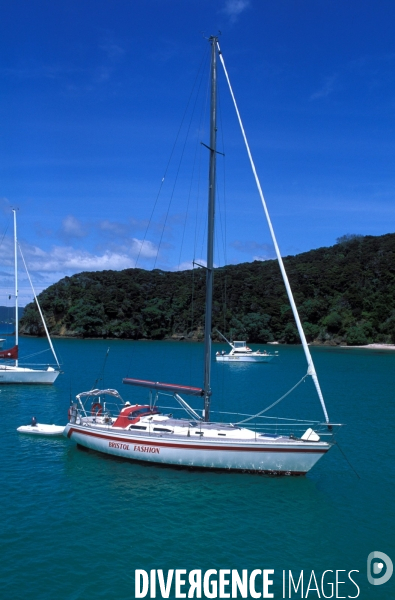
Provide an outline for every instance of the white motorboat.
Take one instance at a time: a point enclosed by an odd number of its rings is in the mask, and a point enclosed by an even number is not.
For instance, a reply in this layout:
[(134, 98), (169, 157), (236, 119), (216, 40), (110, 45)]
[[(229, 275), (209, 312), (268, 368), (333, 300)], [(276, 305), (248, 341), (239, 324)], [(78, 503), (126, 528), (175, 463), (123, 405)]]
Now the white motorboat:
[(278, 357), (278, 352), (273, 354), (266, 351), (261, 351), (259, 350), (255, 351), (248, 347), (246, 341), (235, 341), (231, 344), (232, 350), (228, 353), (217, 351), (216, 354), (216, 361), (221, 362), (240, 362), (263, 363), (269, 363), (273, 358)]
[[(149, 401), (144, 404), (133, 404), (124, 401), (116, 390), (92, 390), (78, 394), (69, 411), (69, 420), (63, 434), (83, 447), (103, 453), (129, 459), (171, 466), (288, 475), (305, 475), (332, 446), (331, 439), (334, 424), (330, 423), (315, 369), (295, 304), (242, 125), (218, 42), (217, 37), (211, 37), (211, 99), (210, 140), (207, 146), (210, 153), (207, 244), (205, 334), (204, 386), (196, 387), (132, 378), (123, 379), (124, 384), (146, 388), (149, 392)], [(233, 99), (276, 251), (278, 260), (307, 360), (307, 373), (287, 393), (255, 415), (225, 414), (224, 418), (233, 422), (219, 422), (211, 420), (210, 408), (212, 393), (211, 385), (212, 305), (214, 264), (213, 260), (216, 181), (216, 152), (217, 55), (221, 60)], [(265, 414), (301, 383), (310, 375), (314, 382), (325, 417), (325, 423), (275, 418), (271, 421)], [(187, 416), (177, 419), (159, 403), (163, 395), (173, 397)], [(203, 408), (195, 409), (185, 401), (184, 395), (202, 399)], [(253, 422), (254, 428), (247, 426)]]
[(246, 341), (230, 341), (221, 333), (217, 329), (217, 333), (231, 346), (231, 350), (228, 354), (224, 351), (217, 351), (215, 357), (217, 362), (239, 362), (262, 363), (267, 363), (279, 356), (278, 351), (274, 353), (270, 353), (265, 350), (263, 351), (257, 350), (255, 351), (248, 347)]
[(31, 425), (26, 425), (18, 427), (17, 430), (18, 432), (26, 434), (44, 436), (63, 436), (64, 426), (59, 426), (52, 424), (44, 424), (36, 423), (35, 425), (29, 424)]
[[(17, 259), (18, 255), (17, 227), (16, 220), (16, 210), (13, 209), (14, 219), (14, 259), (15, 281), (15, 344), (12, 348), (0, 350), (0, 360), (8, 361), (3, 364), (0, 364), (0, 384), (53, 384), (60, 372), (60, 367), (43, 315), (28, 272), (26, 266), (22, 252), (20, 251), (32, 289), (48, 340), (50, 348), (56, 362), (56, 368), (48, 365), (43, 368), (20, 366), (18, 357), (19, 353), (19, 341), (18, 294), (18, 263)], [(9, 361), (14, 361), (13, 365)]]

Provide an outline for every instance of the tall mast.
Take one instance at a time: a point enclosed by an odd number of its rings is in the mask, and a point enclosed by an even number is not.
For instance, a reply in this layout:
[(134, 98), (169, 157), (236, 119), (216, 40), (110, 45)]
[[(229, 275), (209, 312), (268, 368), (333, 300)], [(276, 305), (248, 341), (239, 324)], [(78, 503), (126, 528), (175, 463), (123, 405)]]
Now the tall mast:
[[(16, 210), (12, 208), (14, 215), (14, 270), (15, 292), (15, 344), (18, 348), (18, 331), (19, 327), (18, 320), (18, 281), (17, 258), (17, 233), (16, 214)], [(18, 366), (18, 359), (15, 360), (15, 366)]]
[(217, 129), (216, 125), (217, 115), (217, 74), (216, 53), (217, 37), (210, 36), (211, 50), (211, 96), (210, 119), (210, 146), (208, 204), (208, 228), (207, 251), (206, 286), (205, 336), (205, 356), (204, 379), (204, 420), (209, 422), (210, 412), (211, 384), (211, 340), (212, 318), (213, 276), (214, 234), (215, 199), (216, 185), (216, 137)]

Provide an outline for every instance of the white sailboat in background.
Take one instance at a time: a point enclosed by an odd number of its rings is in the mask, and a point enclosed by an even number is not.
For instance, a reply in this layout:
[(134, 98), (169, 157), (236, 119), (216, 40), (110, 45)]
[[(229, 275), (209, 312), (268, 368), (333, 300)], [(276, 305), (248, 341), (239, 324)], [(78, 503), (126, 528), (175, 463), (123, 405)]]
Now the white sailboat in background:
[(15, 361), (13, 365), (8, 363), (0, 364), (0, 384), (53, 384), (60, 373), (60, 365), (58, 360), (37, 298), (22, 253), (21, 254), (26, 270), (27, 274), (43, 324), (49, 343), (53, 355), (56, 362), (57, 368), (48, 365), (45, 369), (25, 367), (19, 365), (19, 326), (18, 303), (18, 248), (17, 233), (16, 210), (13, 208), (14, 222), (14, 267), (15, 289), (15, 345), (9, 349), (4, 349), (0, 351), (0, 360)]
[[(240, 416), (236, 413), (227, 413), (227, 419), (232, 418), (234, 423), (210, 421), (212, 355), (212, 319), (214, 227), (216, 177), (217, 55), (220, 59), (234, 100), (217, 37), (211, 37), (211, 97), (210, 142), (207, 147), (210, 153), (209, 174), (205, 331), (204, 387), (196, 387), (130, 378), (123, 379), (123, 383), (149, 389), (149, 403), (132, 405), (124, 401), (116, 390), (93, 390), (78, 394), (69, 411), (69, 421), (63, 433), (79, 445), (96, 451), (129, 459), (188, 468), (219, 469), (272, 474), (303, 475), (331, 448), (331, 442), (320, 438), (332, 435), (333, 424), (330, 423), (314, 366), (295, 305), (252, 159), (236, 105), (236, 109), (275, 247), (281, 270), (303, 344), (309, 370), (296, 385), (279, 399), (257, 414)], [(325, 423), (276, 418), (271, 421), (264, 415), (309, 376), (313, 378), (325, 416)], [(187, 416), (175, 419), (172, 414), (167, 414), (158, 405), (160, 395), (173, 396)], [(183, 395), (202, 398), (204, 408), (195, 410), (184, 400)], [(247, 427), (253, 421), (254, 428)]]

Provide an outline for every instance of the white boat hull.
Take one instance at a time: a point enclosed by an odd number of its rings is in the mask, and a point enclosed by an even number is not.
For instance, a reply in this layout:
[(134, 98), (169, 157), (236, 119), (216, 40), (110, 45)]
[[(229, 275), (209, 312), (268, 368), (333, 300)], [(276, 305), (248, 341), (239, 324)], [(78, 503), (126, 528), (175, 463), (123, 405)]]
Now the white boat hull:
[(21, 426), (17, 428), (18, 432), (32, 435), (47, 436), (62, 436), (64, 431), (64, 426), (59, 426), (52, 424), (42, 424), (38, 423), (34, 426), (30, 425)]
[(51, 367), (46, 370), (32, 369), (20, 367), (4, 366), (0, 366), (0, 384), (45, 384), (50, 385), (54, 383), (60, 372), (51, 368)]
[(274, 357), (273, 355), (255, 354), (240, 355), (234, 354), (235, 355), (229, 354), (219, 355), (215, 356), (217, 362), (239, 362), (262, 363), (267, 363), (271, 361)]
[(95, 451), (123, 458), (165, 465), (182, 467), (264, 473), (275, 475), (302, 475), (308, 472), (321, 457), (330, 449), (331, 445), (325, 442), (305, 442), (284, 438), (278, 442), (272, 438), (269, 442), (251, 440), (247, 441), (237, 440), (226, 442), (201, 438), (197, 440), (184, 437), (149, 434), (139, 434), (127, 431), (117, 431), (110, 426), (86, 426), (68, 423), (64, 430), (64, 435), (84, 447)]

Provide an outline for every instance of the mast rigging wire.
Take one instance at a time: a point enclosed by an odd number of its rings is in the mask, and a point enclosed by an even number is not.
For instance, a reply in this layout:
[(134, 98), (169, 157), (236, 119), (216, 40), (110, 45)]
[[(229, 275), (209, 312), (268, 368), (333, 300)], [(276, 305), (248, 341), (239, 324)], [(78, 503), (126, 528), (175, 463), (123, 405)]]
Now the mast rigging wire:
[(309, 373), (306, 373), (299, 382), (298, 382), (287, 392), (281, 397), (269, 406), (261, 411), (243, 420), (237, 422), (238, 425), (242, 423), (245, 423), (252, 420), (257, 417), (258, 417), (266, 412), (272, 408), (284, 399), (302, 383), (309, 375)]
[[(167, 175), (177, 144), (184, 122), (191, 101), (192, 95), (196, 85), (196, 82), (202, 69), (203, 64), (205, 59), (204, 55), (201, 62), (194, 82), (192, 88), (178, 131), (170, 153), (170, 155), (157, 193), (146, 230), (144, 236), (143, 240), (140, 246), (139, 252), (137, 258), (135, 262), (135, 268), (136, 268), (141, 255), (142, 250), (146, 240), (148, 233), (159, 198), (162, 191), (163, 185)], [(159, 250), (159, 246), (158, 251), (155, 260), (155, 266)], [(207, 49), (205, 54), (207, 54)]]
[(11, 216), (10, 216), (8, 221), (6, 225), (6, 227), (4, 233), (0, 242), (0, 247), (2, 246), (4, 239), (8, 230), (11, 219)]
[(44, 328), (50, 347), (59, 369), (61, 368), (53, 345), (46, 324), (39, 302), (33, 286), (32, 280), (31, 280), (23, 254), (18, 242), (18, 246), (26, 272), (28, 279), (30, 283), (39, 313), (41, 317)]
[(217, 46), (220, 60), (222, 64), (236, 112), (237, 116), (255, 180), (273, 242), (275, 249), (278, 262), (280, 268), (297, 327), (302, 343), (308, 365), (308, 374), (312, 376), (321, 405), (324, 413), (325, 419), (329, 427), (329, 418), (315, 368), (296, 306), (290, 286), (287, 274), (285, 270), (282, 258), (273, 228), (270, 217), (252, 156), (236, 101), (219, 44), (217, 39)]
[(102, 367), (101, 371), (99, 372), (98, 376), (95, 381), (92, 387), (91, 386), (92, 391), (94, 388), (95, 390), (98, 385), (99, 381), (102, 381), (106, 364), (107, 359), (109, 354), (110, 348), (111, 347), (108, 347), (106, 353)]

